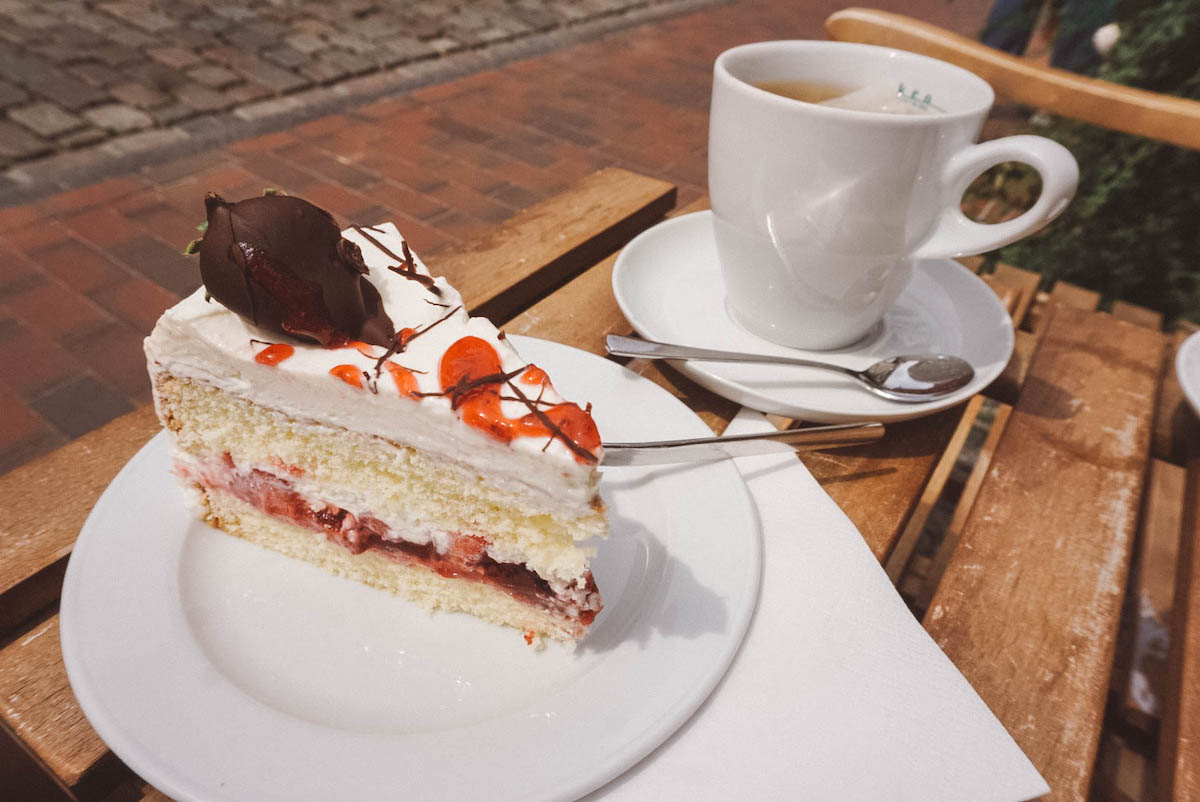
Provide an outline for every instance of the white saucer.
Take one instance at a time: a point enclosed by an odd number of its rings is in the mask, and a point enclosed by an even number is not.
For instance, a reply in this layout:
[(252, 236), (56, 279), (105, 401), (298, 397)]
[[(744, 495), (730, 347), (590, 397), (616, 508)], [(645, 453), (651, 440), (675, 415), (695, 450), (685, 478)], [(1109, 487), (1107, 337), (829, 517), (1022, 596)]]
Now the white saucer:
[(734, 323), (726, 312), (723, 280), (717, 258), (710, 211), (682, 216), (655, 226), (632, 240), (621, 252), (613, 272), (613, 290), (621, 310), (637, 332), (646, 338), (700, 347), (805, 357), (861, 369), (880, 359), (905, 353), (938, 352), (965, 358), (975, 369), (975, 379), (955, 394), (940, 400), (914, 404), (891, 402), (873, 395), (850, 378), (812, 368), (712, 362), (672, 362), (683, 372), (703, 386), (742, 405), (762, 411), (815, 422), (899, 421), (923, 416), (956, 405), (982, 390), (1004, 370), (1014, 347), (1012, 320), (994, 292), (979, 278), (957, 262), (945, 259), (918, 262), (911, 280), (877, 329), (857, 344), (834, 351), (808, 351), (780, 346), (755, 336)]
[[(232, 800), (575, 799), (612, 779), (648, 754), (694, 713), (716, 685), (739, 647), (757, 599), (761, 562), (760, 526), (744, 483), (732, 461), (694, 465), (604, 469), (602, 488), (613, 532), (591, 564), (605, 604), (591, 631), (574, 653), (553, 643), (539, 654), (516, 632), (461, 614), (429, 615), (416, 605), (218, 532), (196, 521), (168, 468), (167, 440), (161, 433), (133, 457), (103, 493), (83, 527), (68, 565), (61, 603), (61, 637), (66, 670), (79, 704), (99, 735), (128, 766), (174, 799), (225, 802)], [(545, 341), (513, 337), (522, 353), (549, 371), (564, 394), (594, 401), (597, 424), (606, 435), (621, 441), (702, 436), (711, 432), (688, 408), (660, 387), (601, 357)]]
[(1200, 416), (1200, 332), (1196, 332), (1190, 336), (1182, 343), (1177, 352), (1175, 362), (1175, 369), (1183, 392), (1196, 414)]

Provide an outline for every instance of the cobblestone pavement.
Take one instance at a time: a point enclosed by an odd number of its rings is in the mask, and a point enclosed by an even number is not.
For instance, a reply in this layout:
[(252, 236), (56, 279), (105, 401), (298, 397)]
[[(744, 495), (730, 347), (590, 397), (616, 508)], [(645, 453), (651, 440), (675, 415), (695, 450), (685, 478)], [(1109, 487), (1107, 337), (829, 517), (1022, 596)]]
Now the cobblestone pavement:
[[(722, 49), (750, 40), (821, 37), (823, 18), (845, 0), (812, 0), (801, 7), (790, 0), (746, 0), (660, 21), (372, 103), (207, 152), (197, 153), (24, 205), (0, 209), (0, 474), (149, 401), (149, 387), (140, 343), (162, 311), (199, 285), (196, 262), (180, 254), (203, 216), (202, 196), (209, 189), (236, 200), (275, 186), (327, 208), (343, 221), (366, 224), (393, 219), (436, 269), (436, 251), (497, 224), (602, 166), (615, 165), (677, 183), (681, 206), (701, 196), (706, 182), (707, 110), (713, 59)], [(991, 0), (881, 0), (881, 4), (969, 34), (983, 21)]]
[[(494, 45), (653, 5), (649, 0), (426, 0), (414, 3), (389, 0), (101, 0), (0, 0), (0, 168), (125, 137), (127, 145), (94, 153), (98, 158), (175, 143), (196, 127), (182, 124), (274, 98), (341, 83), (354, 77)], [(18, 170), (9, 174), (18, 184), (31, 173)], [(158, 134), (131, 135), (158, 129)]]

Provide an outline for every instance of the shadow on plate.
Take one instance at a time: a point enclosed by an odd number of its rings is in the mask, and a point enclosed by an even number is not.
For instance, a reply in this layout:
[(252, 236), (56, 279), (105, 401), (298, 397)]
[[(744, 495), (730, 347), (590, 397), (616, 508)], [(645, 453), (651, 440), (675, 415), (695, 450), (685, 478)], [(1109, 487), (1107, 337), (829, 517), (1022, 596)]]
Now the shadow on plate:
[[(671, 554), (662, 542), (640, 521), (618, 515), (610, 507), (609, 520), (612, 533), (601, 549), (601, 555), (593, 564), (593, 569), (604, 570), (606, 562), (613, 569), (626, 571), (625, 584), (614, 601), (606, 601), (606, 606), (592, 631), (577, 648), (580, 654), (603, 653), (631, 641), (644, 648), (653, 635), (691, 639), (725, 630), (730, 625), (726, 602), (715, 592), (700, 582), (687, 564)], [(676, 466), (663, 466), (668, 470), (677, 470)], [(609, 551), (609, 560), (604, 558), (604, 551)]]

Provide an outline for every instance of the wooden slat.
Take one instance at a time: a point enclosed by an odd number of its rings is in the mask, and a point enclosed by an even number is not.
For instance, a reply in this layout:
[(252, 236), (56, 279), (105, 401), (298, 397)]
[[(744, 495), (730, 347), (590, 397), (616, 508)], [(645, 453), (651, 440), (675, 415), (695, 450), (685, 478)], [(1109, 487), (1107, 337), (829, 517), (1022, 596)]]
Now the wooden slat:
[(922, 593), (917, 596), (915, 603), (918, 609), (925, 610), (929, 608), (935, 591), (949, 564), (991, 465), (998, 444), (1011, 415), (1012, 407), (1000, 403), (996, 408), (993, 420), (957, 503), (951, 520), (926, 571)]
[(27, 617), (58, 598), (63, 570), (70, 548), (94, 502), (125, 462), (160, 428), (152, 408), (147, 406), (112, 422), (31, 463), (0, 476), (0, 637)]
[(1178, 331), (1170, 336), (1167, 352), (1164, 356), (1164, 378), (1157, 404), (1153, 444), (1153, 453), (1157, 457), (1175, 464), (1184, 464), (1189, 444), (1200, 444), (1200, 424), (1184, 395), (1174, 365), (1175, 353), (1188, 335), (1185, 331)]
[(1188, 802), (1200, 801), (1200, 456), (1189, 461), (1187, 469), (1183, 527), (1177, 572), (1168, 691), (1158, 748), (1158, 770), (1160, 798)]
[(1021, 299), (1021, 293), (1020, 289), (1008, 285), (996, 278), (994, 274), (988, 274), (981, 277), (984, 281), (996, 294), (1000, 299), (1010, 317), (1015, 314), (1016, 309)]
[(878, 559), (886, 561), (905, 526), (946, 446), (966, 415), (966, 403), (925, 418), (887, 425), (887, 437), (869, 447), (805, 454), (803, 462), (828, 494), (852, 520)]
[(1155, 310), (1121, 301), (1117, 301), (1113, 303), (1112, 312), (1113, 316), (1119, 319), (1158, 331), (1162, 329), (1163, 323), (1163, 315)]
[(1137, 612), (1133, 620), (1132, 653), (1127, 681), (1122, 689), (1122, 711), (1126, 719), (1148, 732), (1161, 714), (1166, 685), (1166, 668), (1179, 553), (1186, 471), (1182, 467), (1151, 459), (1138, 544), (1139, 559), (1133, 578), (1134, 605)]
[(1001, 262), (996, 265), (993, 275), (999, 281), (1020, 291), (1021, 296), (1017, 306), (1011, 316), (1016, 327), (1020, 328), (1025, 321), (1028, 311), (1036, 296), (1041, 279), (1041, 275)]
[(967, 255), (969, 256), (958, 257), (957, 261), (962, 264), (974, 273), (979, 274), (985, 261), (983, 256), (977, 255)]
[(1050, 293), (1050, 300), (1055, 303), (1079, 309), (1091, 310), (1097, 308), (1101, 297), (1099, 293), (1060, 280), (1055, 284)]
[(1014, 332), (1014, 349), (1009, 361), (1001, 375), (984, 390), (986, 395), (1007, 404), (1015, 404), (1028, 373), (1029, 368), (1038, 344), (1038, 336), (1029, 332), (1018, 330)]
[(1002, 96), (1017, 102), (1105, 127), (1200, 150), (1200, 102), (1121, 85), (1034, 63), (983, 45), (969, 38), (899, 14), (871, 9), (851, 8), (832, 14), (826, 21), (826, 28), (832, 39), (881, 45), (916, 52), (958, 65), (982, 77)]
[(1015, 326), (1026, 324), (1029, 331), (1016, 330), (1015, 335), (1014, 351), (1004, 371), (985, 391), (988, 396), (1010, 405), (1015, 405), (1037, 347), (1040, 324), (1051, 301), (1078, 309), (1093, 310), (1100, 302), (1100, 294), (1060, 281), (1049, 294), (1036, 292), (1041, 278), (1037, 274), (1000, 262), (995, 273), (996, 279), (1006, 285), (1021, 288), (1021, 297), (1012, 315)]
[[(1132, 577), (1131, 603), (1121, 627), (1113, 676), (1113, 687), (1119, 695), (1121, 714), (1126, 722), (1148, 734), (1152, 732), (1159, 719), (1166, 686), (1166, 667), (1175, 583), (1175, 566), (1178, 556), (1184, 485), (1184, 469), (1152, 458), (1150, 465), (1139, 533), (1135, 543), (1135, 570)], [(1162, 329), (1162, 315), (1150, 309), (1119, 301), (1113, 304), (1113, 317), (1157, 331)]]
[(1050, 292), (1038, 291), (1035, 295), (1022, 326), (1028, 331), (1036, 333), (1040, 330), (1041, 322), (1050, 306)]
[(58, 618), (57, 613), (15, 639), (0, 651), (0, 701), (5, 722), (55, 775), (69, 786), (77, 786), (88, 772), (106, 756), (108, 749), (87, 722), (68, 684), (60, 648)]
[(1088, 798), (1097, 802), (1154, 802), (1159, 798), (1155, 793), (1154, 762), (1131, 746), (1130, 742), (1114, 731), (1106, 731), (1103, 735), (1097, 758), (1091, 793)]
[(925, 626), (1008, 729), (1048, 782), (1054, 799), (1078, 799), (1085, 796), (1099, 737), (1116, 632), (1149, 447), (1151, 414), (1163, 344), (1162, 335), (1098, 313), (1054, 306), (1024, 389), (1004, 433), (957, 548), (925, 618)]
[(433, 255), (427, 260), (434, 275), (444, 275), (470, 302), (472, 312), (496, 320), (508, 319), (623, 245), (635, 235), (663, 217), (675, 204), (676, 191), (674, 185), (617, 168), (606, 168), (583, 179), (567, 191), (523, 211), (504, 224), (455, 249), (453, 254)]
[(983, 403), (983, 396), (977, 395), (970, 399), (956, 428), (936, 465), (912, 514), (898, 538), (886, 562), (885, 569), (894, 585), (899, 582), (933, 510), (946, 487), (969, 435), (976, 422)]

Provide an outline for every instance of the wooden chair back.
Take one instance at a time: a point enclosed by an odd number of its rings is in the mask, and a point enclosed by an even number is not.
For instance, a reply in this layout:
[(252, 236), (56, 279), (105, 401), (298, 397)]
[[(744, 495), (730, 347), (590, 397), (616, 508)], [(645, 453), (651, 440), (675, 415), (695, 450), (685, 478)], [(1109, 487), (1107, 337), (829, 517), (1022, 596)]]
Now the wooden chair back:
[(986, 46), (965, 37), (899, 14), (872, 9), (850, 8), (831, 15), (825, 22), (827, 33), (834, 40), (887, 46), (930, 56), (963, 67), (988, 81), (999, 95), (1011, 100), (1110, 129), (1141, 136), (1200, 151), (1200, 101), (1159, 94), (1032, 63)]

